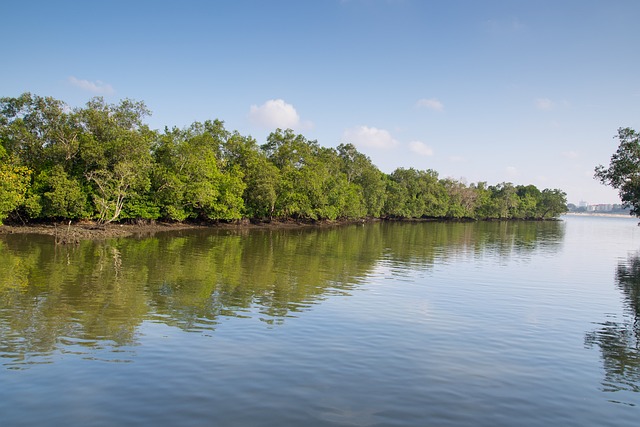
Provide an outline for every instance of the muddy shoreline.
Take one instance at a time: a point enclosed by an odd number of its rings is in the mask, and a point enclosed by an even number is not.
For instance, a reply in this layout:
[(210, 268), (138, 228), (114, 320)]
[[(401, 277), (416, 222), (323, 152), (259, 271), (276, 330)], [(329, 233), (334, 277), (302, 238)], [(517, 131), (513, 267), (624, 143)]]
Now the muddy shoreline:
[[(0, 235), (17, 234), (35, 234), (52, 236), (57, 244), (73, 244), (85, 240), (101, 240), (128, 237), (150, 237), (159, 232), (200, 229), (237, 230), (264, 229), (270, 230), (287, 229), (318, 228), (334, 227), (351, 224), (359, 224), (382, 221), (403, 222), (472, 222), (477, 221), (472, 219), (445, 219), (441, 218), (397, 219), (388, 218), (382, 219), (375, 219), (306, 221), (286, 220), (276, 220), (256, 222), (245, 220), (234, 222), (212, 222), (204, 223), (190, 222), (178, 223), (154, 221), (131, 224), (127, 223), (122, 224), (118, 223), (101, 224), (91, 221), (45, 223), (15, 224), (0, 225)], [(502, 221), (528, 221), (520, 219), (510, 219)], [(558, 221), (558, 218), (537, 221)], [(496, 219), (487, 219), (486, 221), (501, 221)]]
[[(287, 221), (252, 222), (246, 221), (231, 223), (222, 222), (218, 223), (178, 223), (156, 222), (133, 224), (100, 224), (90, 221), (76, 222), (40, 223), (20, 225), (14, 224), (0, 225), (0, 235), (15, 234), (31, 234), (46, 235), (54, 237), (56, 243), (65, 244), (77, 243), (83, 240), (101, 240), (134, 236), (140, 237), (151, 236), (159, 232), (200, 229), (223, 229), (232, 230), (255, 229), (283, 229), (336, 226), (353, 223), (355, 221), (327, 221), (309, 222)], [(360, 219), (357, 223), (363, 223)]]

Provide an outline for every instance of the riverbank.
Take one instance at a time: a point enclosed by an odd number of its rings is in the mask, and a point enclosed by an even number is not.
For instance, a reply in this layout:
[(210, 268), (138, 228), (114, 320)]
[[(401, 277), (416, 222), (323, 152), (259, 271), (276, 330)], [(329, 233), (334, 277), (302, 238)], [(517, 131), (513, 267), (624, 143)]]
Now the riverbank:
[(19, 225), (6, 225), (0, 226), (0, 235), (5, 234), (36, 234), (53, 236), (57, 243), (65, 244), (76, 243), (83, 240), (100, 240), (138, 235), (148, 235), (163, 231), (198, 228), (198, 225), (192, 224), (148, 223), (150, 224), (99, 224), (92, 222), (79, 222), (70, 224), (58, 223), (35, 224)]
[[(60, 244), (73, 244), (85, 240), (101, 240), (134, 236), (139, 237), (150, 236), (159, 232), (195, 229), (282, 229), (335, 226), (351, 223), (355, 221), (328, 221), (306, 222), (290, 220), (292, 221), (285, 221), (251, 222), (247, 221), (210, 223), (188, 223), (150, 222), (131, 224), (120, 224), (116, 223), (100, 224), (90, 221), (84, 221), (72, 223), (49, 223), (18, 225), (0, 225), (0, 235), (13, 234), (35, 234), (53, 236), (56, 242)], [(365, 220), (357, 220), (359, 224)]]
[[(303, 221), (299, 220), (287, 220), (255, 221), (243, 220), (232, 222), (183, 222), (185, 223), (155, 221), (123, 224), (117, 223), (101, 224), (91, 221), (44, 223), (33, 223), (21, 225), (16, 224), (0, 225), (0, 235), (15, 234), (33, 234), (53, 236), (57, 244), (74, 244), (84, 240), (101, 240), (126, 237), (149, 237), (159, 232), (196, 229), (216, 229), (237, 230), (260, 229), (288, 229), (321, 228), (381, 221), (412, 222), (474, 222), (478, 220), (468, 218), (458, 219), (436, 218), (390, 218), (382, 219), (376, 218), (374, 219)], [(507, 219), (486, 219), (483, 221), (558, 221), (558, 217), (543, 220)]]

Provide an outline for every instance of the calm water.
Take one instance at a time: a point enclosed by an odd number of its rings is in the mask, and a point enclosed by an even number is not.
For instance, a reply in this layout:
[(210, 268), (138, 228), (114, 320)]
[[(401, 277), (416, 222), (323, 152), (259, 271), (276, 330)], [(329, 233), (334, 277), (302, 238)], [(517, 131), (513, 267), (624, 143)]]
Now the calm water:
[(640, 411), (640, 229), (631, 218), (568, 217), (554, 223), (375, 224), (318, 230), (270, 231), (190, 231), (56, 248), (48, 237), (10, 235), (0, 237), (0, 423), (9, 426), (402, 426), (638, 426)]

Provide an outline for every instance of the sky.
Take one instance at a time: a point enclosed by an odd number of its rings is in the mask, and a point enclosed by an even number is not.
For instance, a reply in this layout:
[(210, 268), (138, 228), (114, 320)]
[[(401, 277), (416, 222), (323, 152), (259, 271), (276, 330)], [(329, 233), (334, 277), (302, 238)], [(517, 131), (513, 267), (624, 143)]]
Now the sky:
[(228, 130), (253, 137), (261, 145), (275, 128), (290, 128), (327, 148), (351, 142), (386, 174), (399, 167), (436, 170), (441, 178), (453, 178), (467, 182), (510, 183), (564, 190), (570, 203), (619, 203), (617, 192), (592, 178), (596, 165), (607, 165), (618, 145), (617, 128), (631, 127), (640, 131), (640, 25), (640, 2), (636, 0), (501, 0), (337, 0), (121, 1), (5, 0), (0, 6), (3, 38), (0, 97), (14, 97), (26, 92), (58, 99), (78, 108), (97, 95), (114, 104), (126, 98), (144, 102), (153, 114), (145, 121), (154, 129), (185, 127), (196, 121), (220, 119)]

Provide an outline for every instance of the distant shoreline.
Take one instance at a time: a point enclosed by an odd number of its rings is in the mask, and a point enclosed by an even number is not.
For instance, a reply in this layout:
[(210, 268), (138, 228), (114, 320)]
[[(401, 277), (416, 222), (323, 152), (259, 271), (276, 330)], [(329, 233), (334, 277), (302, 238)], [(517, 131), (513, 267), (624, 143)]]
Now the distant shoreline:
[(562, 215), (573, 216), (591, 216), (604, 217), (627, 218), (634, 218), (633, 216), (628, 213), (612, 213), (592, 212), (568, 212)]

